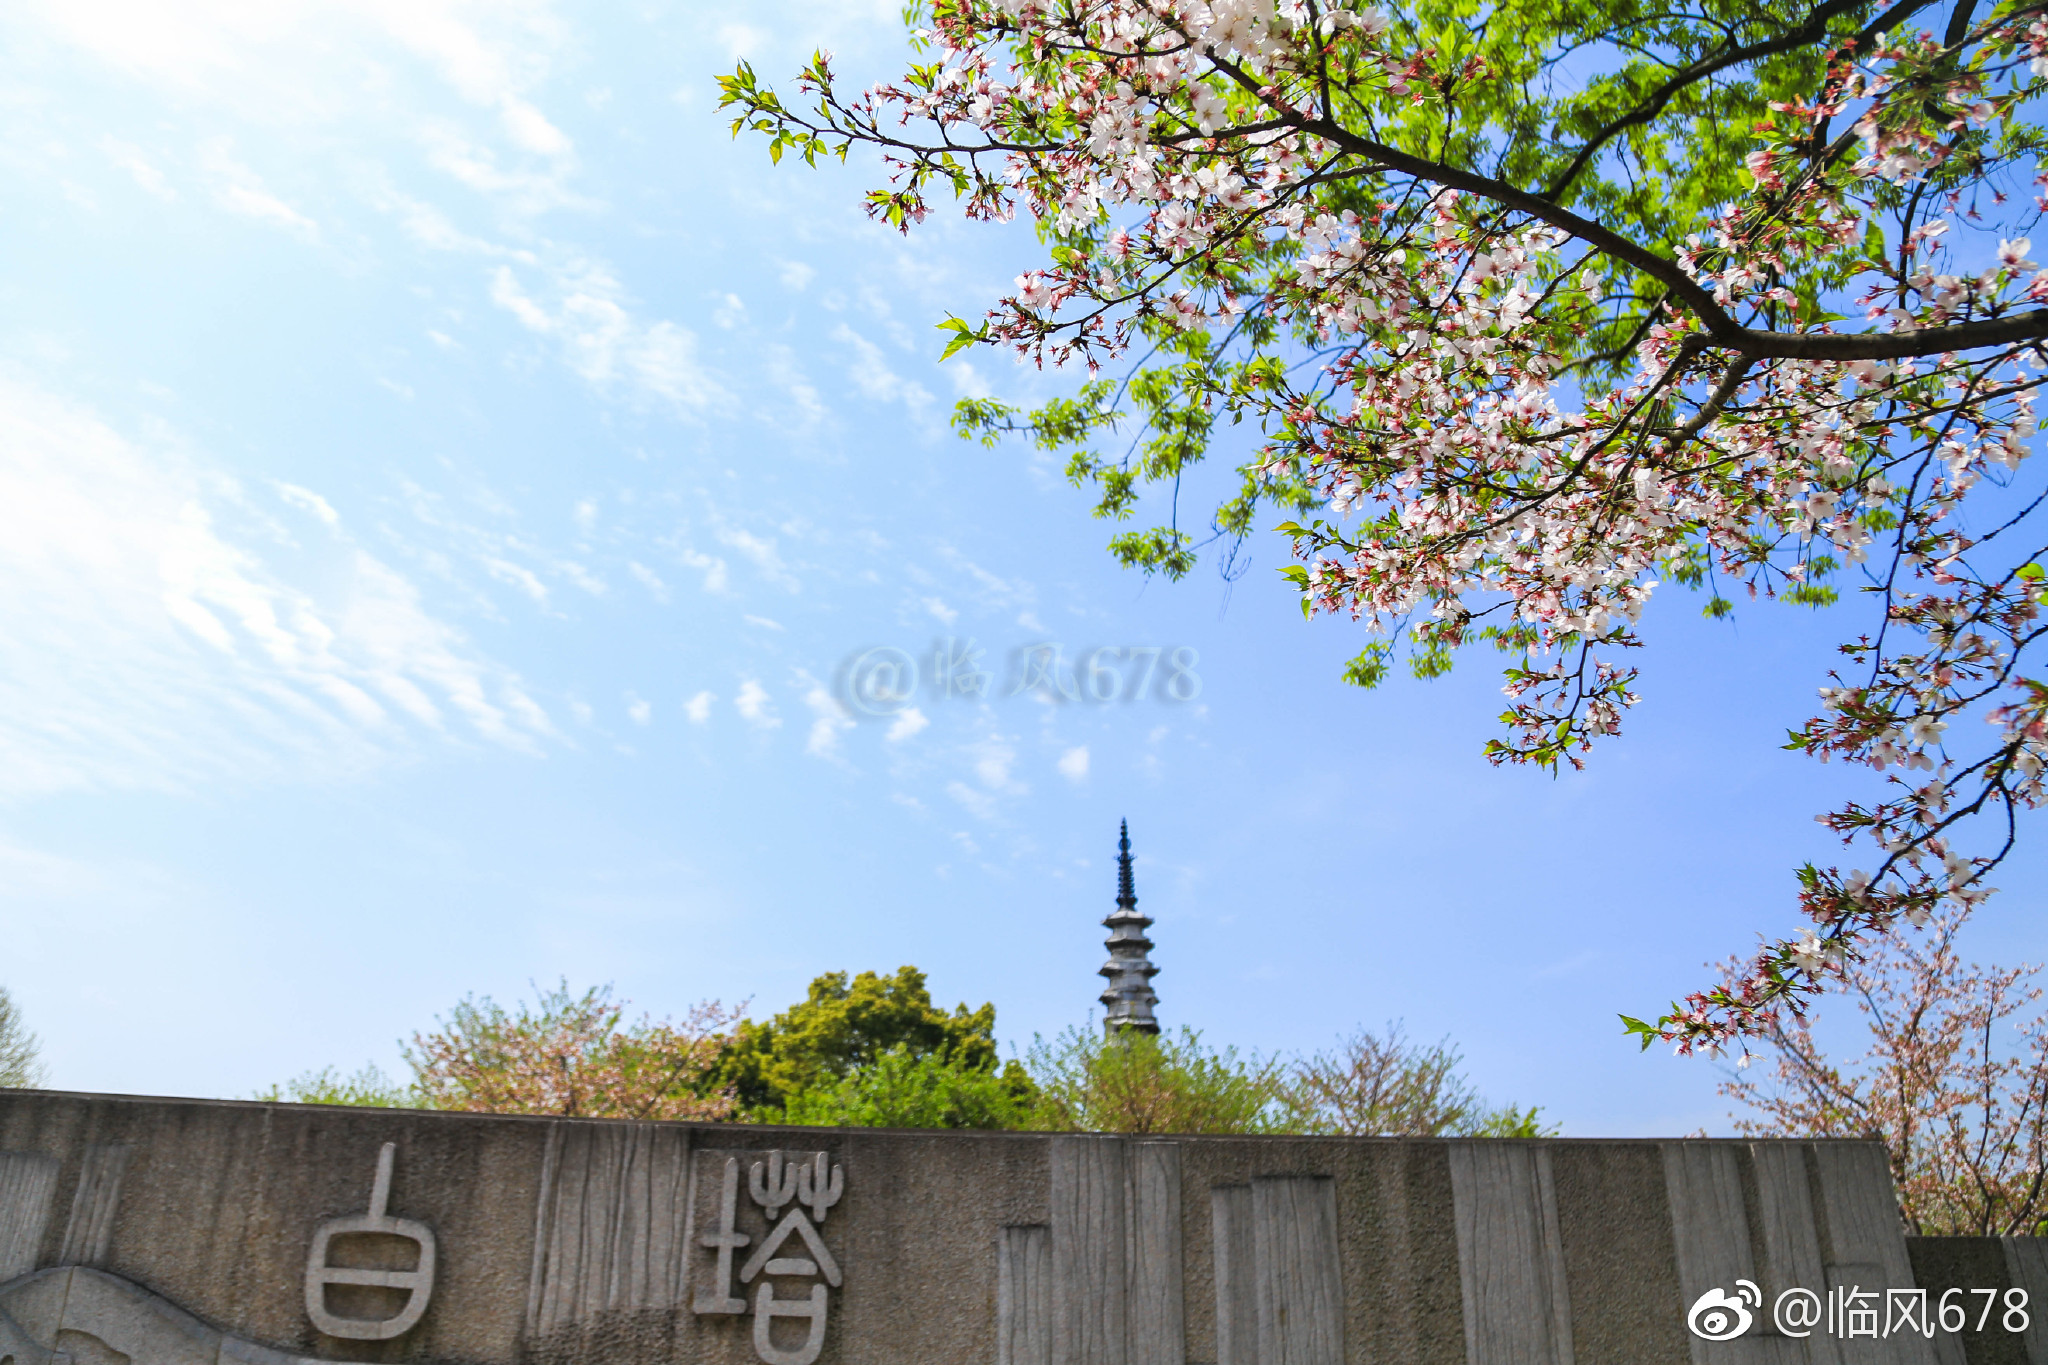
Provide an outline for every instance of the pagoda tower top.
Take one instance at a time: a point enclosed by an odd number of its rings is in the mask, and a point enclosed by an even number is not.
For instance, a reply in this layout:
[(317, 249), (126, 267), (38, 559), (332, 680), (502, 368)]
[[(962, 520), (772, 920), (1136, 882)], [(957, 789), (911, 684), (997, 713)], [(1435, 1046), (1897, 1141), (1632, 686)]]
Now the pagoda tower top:
[(1150, 983), (1159, 970), (1147, 957), (1154, 945), (1145, 932), (1155, 921), (1137, 911), (1127, 820), (1120, 829), (1117, 908), (1102, 923), (1111, 931), (1105, 942), (1111, 956), (1099, 972), (1110, 981), (1100, 998), (1105, 1008), (1104, 1030), (1110, 1038), (1127, 1029), (1156, 1035), (1160, 1029), (1153, 1012), (1158, 1000)]

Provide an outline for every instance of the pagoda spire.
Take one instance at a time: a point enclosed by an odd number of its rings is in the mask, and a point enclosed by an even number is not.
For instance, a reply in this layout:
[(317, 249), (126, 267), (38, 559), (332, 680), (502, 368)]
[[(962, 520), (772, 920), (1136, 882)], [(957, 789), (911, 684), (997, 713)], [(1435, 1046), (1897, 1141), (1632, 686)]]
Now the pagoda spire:
[(1125, 1029), (1156, 1035), (1160, 1029), (1152, 1011), (1158, 1000), (1149, 982), (1159, 969), (1149, 961), (1148, 954), (1154, 945), (1145, 932), (1154, 921), (1138, 912), (1134, 887), (1127, 820), (1120, 829), (1117, 909), (1102, 922), (1111, 931), (1105, 943), (1111, 957), (1099, 971), (1110, 983), (1099, 998), (1105, 1007), (1105, 1032), (1112, 1038)]

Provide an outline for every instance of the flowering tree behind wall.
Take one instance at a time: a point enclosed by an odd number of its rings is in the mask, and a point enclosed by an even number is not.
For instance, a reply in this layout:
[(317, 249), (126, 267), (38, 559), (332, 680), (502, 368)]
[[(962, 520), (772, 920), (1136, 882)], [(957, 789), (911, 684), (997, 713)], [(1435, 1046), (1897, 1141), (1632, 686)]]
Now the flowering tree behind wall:
[(719, 1121), (733, 1115), (736, 1096), (713, 1075), (741, 1012), (711, 1001), (694, 1006), (682, 1021), (624, 1020), (625, 1002), (612, 1000), (608, 985), (574, 995), (565, 983), (537, 991), (536, 1002), (508, 1010), (487, 997), (463, 999), (433, 1031), (416, 1034), (405, 1056), (414, 1073), (413, 1094), (424, 1107), (499, 1113), (554, 1114), (575, 1117)]
[(1987, 968), (1963, 962), (1953, 942), (1965, 915), (1948, 913), (1923, 936), (1876, 935), (1862, 959), (1845, 967), (1847, 990), (1867, 1025), (1868, 1046), (1860, 1055), (1832, 1061), (1804, 1020), (1773, 1019), (1762, 1041), (1772, 1066), (1762, 1074), (1739, 1072), (1721, 1091), (1748, 1107), (1737, 1119), (1738, 1131), (1759, 1136), (1881, 1137), (1886, 1143), (1908, 1230), (1917, 1235), (2033, 1236), (2048, 1217), (2048, 1016), (2041, 1011), (2037, 967)]
[[(744, 65), (723, 81), (723, 102), (780, 157), (878, 151), (889, 175), (869, 211), (907, 231), (948, 193), (975, 219), (1034, 218), (1047, 258), (978, 321), (947, 319), (948, 352), (980, 343), (1087, 375), (1074, 393), (1027, 412), (986, 400), (963, 403), (957, 425), (990, 440), (1014, 431), (1062, 452), (1104, 517), (1132, 518), (1153, 486), (1170, 509), (1163, 524), (1120, 531), (1111, 550), (1135, 568), (1183, 575), (1209, 540), (1231, 548), (1276, 508), (1306, 612), (1348, 613), (1375, 635), (1347, 676), (1374, 685), (1403, 641), (1416, 673), (1433, 676), (1474, 643), (1505, 652), (1508, 707), (1494, 762), (1577, 765), (1633, 704), (1638, 617), (1660, 578), (1707, 588), (1711, 615), (1741, 592), (1822, 607), (1847, 590), (1856, 633), (1791, 747), (1883, 773), (1882, 799), (1848, 799), (1823, 817), (1862, 865), (1799, 870), (1800, 932), (1769, 940), (1744, 970), (1631, 1029), (1689, 1050), (1756, 1035), (1823, 987), (1871, 933), (1982, 899), (2026, 809), (2040, 802), (2048, 687), (2029, 677), (2048, 551), (2026, 470), (2048, 313), (2027, 235), (2043, 208), (2033, 103), (2048, 70), (2045, 6), (1926, 0), (1702, 0), (1652, 8), (1631, 0), (1413, 0), (1395, 13), (1317, 0), (937, 0), (915, 19), (923, 60), (897, 82), (850, 92), (820, 53), (787, 103)], [(1178, 505), (1185, 477), (1232, 425), (1249, 423), (1255, 447), (1199, 536)]]

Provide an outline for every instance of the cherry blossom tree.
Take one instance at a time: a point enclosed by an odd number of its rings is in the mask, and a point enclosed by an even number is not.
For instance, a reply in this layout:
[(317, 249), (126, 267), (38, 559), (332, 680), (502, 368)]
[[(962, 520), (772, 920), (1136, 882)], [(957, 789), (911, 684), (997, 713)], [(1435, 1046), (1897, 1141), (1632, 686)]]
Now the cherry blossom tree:
[(1847, 991), (1863, 1017), (1868, 1045), (1859, 1055), (1831, 1061), (1807, 1020), (1777, 1016), (1766, 1025), (1761, 1048), (1772, 1064), (1766, 1072), (1736, 1072), (1721, 1092), (1748, 1107), (1737, 1119), (1738, 1131), (1763, 1136), (1881, 1137), (1886, 1142), (1907, 1228), (1916, 1235), (2033, 1235), (2048, 1216), (2048, 1016), (2040, 1009), (2039, 967), (1986, 968), (1963, 962), (1954, 942), (1967, 912), (1940, 915), (1923, 936), (1884, 931), (1870, 936), (1862, 958), (1844, 967)]
[(714, 1075), (741, 1011), (708, 1001), (693, 1007), (682, 1021), (624, 1020), (625, 1002), (612, 1000), (609, 987), (596, 987), (576, 996), (564, 983), (537, 992), (536, 1002), (509, 1010), (487, 997), (463, 999), (433, 1031), (416, 1034), (404, 1057), (414, 1072), (413, 1094), (422, 1107), (501, 1113), (553, 1114), (576, 1117), (716, 1121), (732, 1116), (737, 1102), (731, 1086), (719, 1084)]
[(1393, 1020), (1380, 1033), (1361, 1028), (1341, 1040), (1336, 1048), (1297, 1059), (1292, 1068), (1286, 1095), (1296, 1131), (1372, 1136), (1478, 1136), (1535, 1137), (1555, 1135), (1556, 1127), (1543, 1124), (1539, 1107), (1492, 1106), (1459, 1071), (1462, 1053), (1447, 1039), (1431, 1044), (1409, 1040), (1403, 1023)]
[[(1821, 608), (1849, 592), (1843, 658), (1789, 747), (1876, 773), (1819, 818), (1853, 849), (1845, 864), (1799, 868), (1797, 931), (1769, 936), (1742, 972), (1628, 1028), (1686, 1051), (1742, 1045), (1835, 980), (1873, 934), (1981, 900), (2041, 789), (2048, 690), (2028, 661), (2048, 586), (2030, 455), (2048, 326), (2048, 284), (2027, 237), (2045, 207), (2035, 112), (2048, 70), (2048, 11), (2041, 3), (1905, 0), (1685, 0), (1681, 3), (1418, 0), (1388, 12), (1344, 0), (934, 0), (912, 16), (919, 59), (900, 80), (854, 91), (819, 53), (787, 102), (744, 64), (723, 81), (723, 103), (779, 157), (878, 152), (888, 183), (867, 196), (870, 213), (908, 232), (948, 192), (978, 221), (1034, 220), (1046, 257), (978, 319), (947, 318), (947, 352), (982, 344), (1073, 373), (1075, 390), (1032, 411), (972, 400), (956, 416), (964, 435), (1020, 434), (1059, 451), (1113, 520), (1164, 502), (1162, 524), (1119, 531), (1110, 547), (1128, 565), (1179, 576), (1213, 540), (1225, 562), (1269, 508), (1291, 541), (1304, 611), (1349, 614), (1373, 635), (1346, 675), (1368, 687), (1387, 675), (1397, 645), (1425, 677), (1474, 644), (1506, 653), (1504, 733), (1487, 750), (1493, 762), (1576, 767), (1636, 702), (1638, 621), (1660, 581), (1701, 587), (1715, 616), (1743, 594)], [(1249, 424), (1240, 466), (1202, 531), (1184, 526), (1180, 496), (1199, 460)]]

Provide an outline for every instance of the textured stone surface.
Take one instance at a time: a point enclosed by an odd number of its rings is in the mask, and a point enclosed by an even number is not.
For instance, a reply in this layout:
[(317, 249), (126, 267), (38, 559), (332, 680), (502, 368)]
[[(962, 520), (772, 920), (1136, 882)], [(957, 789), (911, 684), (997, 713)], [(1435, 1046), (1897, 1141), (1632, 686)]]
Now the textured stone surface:
[[(2026, 1338), (1856, 1341), (1785, 1337), (1769, 1327), (1769, 1302), (1787, 1287), (1907, 1287), (1920, 1274), (1991, 1275), (2048, 1296), (2048, 1257), (2030, 1240), (1951, 1251), (1900, 1236), (1882, 1150), (1870, 1143), (1623, 1142), (1067, 1136), (618, 1123), (0, 1091), (0, 1365), (294, 1365), (309, 1360), (484, 1365), (1580, 1365), (2003, 1365), (2025, 1358)], [(418, 1324), (388, 1340), (347, 1340), (318, 1332), (308, 1314), (309, 1256), (321, 1226), (367, 1219), (382, 1150), (394, 1152), (382, 1193), (391, 1225), (430, 1228), (436, 1249), (430, 1302)], [(335, 1312), (370, 1322), (396, 1313), (420, 1248), (400, 1235), (336, 1236), (325, 1251)], [(1685, 1329), (1693, 1301), (1748, 1280), (1764, 1299), (1755, 1331), (1729, 1343), (1705, 1343)]]

